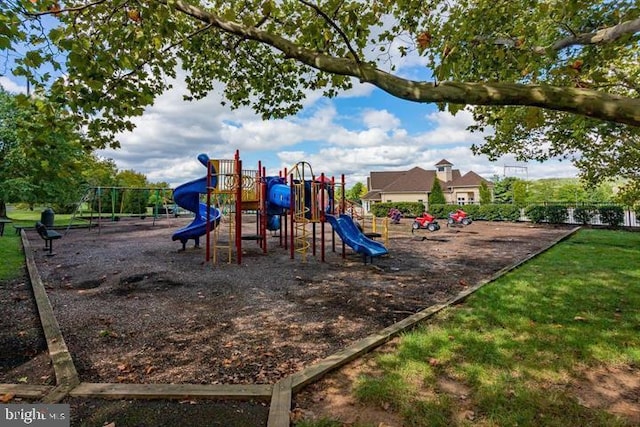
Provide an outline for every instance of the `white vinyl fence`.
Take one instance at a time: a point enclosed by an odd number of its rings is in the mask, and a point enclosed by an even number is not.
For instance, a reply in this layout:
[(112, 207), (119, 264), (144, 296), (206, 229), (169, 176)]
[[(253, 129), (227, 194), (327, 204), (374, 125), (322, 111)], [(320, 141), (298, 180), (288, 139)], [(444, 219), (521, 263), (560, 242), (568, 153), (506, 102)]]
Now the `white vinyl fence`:
[[(619, 226), (626, 227), (640, 227), (640, 217), (637, 216), (636, 212), (626, 209), (628, 210), (624, 210), (623, 223)], [(564, 222), (567, 224), (575, 224), (580, 225), (583, 223), (574, 218), (574, 212), (575, 208), (571, 207), (567, 207), (568, 215), (568, 219)], [(587, 225), (608, 225), (601, 221), (600, 215), (599, 213), (594, 215), (594, 216), (591, 220)], [(521, 214), (520, 221), (530, 221), (530, 219), (526, 217), (525, 213), (525, 209), (521, 209)]]

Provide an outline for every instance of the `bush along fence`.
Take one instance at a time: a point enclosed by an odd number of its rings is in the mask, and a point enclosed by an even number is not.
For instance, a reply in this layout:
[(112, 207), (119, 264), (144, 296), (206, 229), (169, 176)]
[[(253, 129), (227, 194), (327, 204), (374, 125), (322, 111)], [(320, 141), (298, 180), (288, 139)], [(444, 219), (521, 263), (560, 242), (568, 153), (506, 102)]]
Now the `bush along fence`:
[[(428, 212), (439, 219), (446, 219), (449, 213), (461, 209), (475, 220), (506, 221), (523, 221), (537, 223), (596, 225), (615, 227), (640, 227), (640, 213), (622, 206), (613, 204), (587, 205), (573, 205), (558, 203), (548, 203), (524, 207), (508, 204), (469, 204), (465, 205), (449, 204), (430, 205)], [(385, 217), (391, 209), (398, 209), (406, 217), (415, 217), (421, 215), (424, 210), (424, 205), (420, 202), (386, 202), (375, 204), (371, 207), (371, 213), (378, 217)]]
[(623, 206), (610, 204), (606, 205), (592, 205), (570, 206), (559, 204), (547, 204), (545, 205), (531, 205), (523, 209), (521, 220), (528, 220), (535, 223), (562, 223), (588, 225), (600, 225), (614, 227), (640, 227), (640, 219), (637, 212), (633, 210), (624, 208)]

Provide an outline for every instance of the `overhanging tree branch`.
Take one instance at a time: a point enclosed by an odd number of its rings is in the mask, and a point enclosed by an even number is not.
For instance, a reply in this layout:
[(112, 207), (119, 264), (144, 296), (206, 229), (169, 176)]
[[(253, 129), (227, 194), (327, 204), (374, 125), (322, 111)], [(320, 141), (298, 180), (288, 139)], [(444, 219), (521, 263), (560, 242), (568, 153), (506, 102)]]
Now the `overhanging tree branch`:
[(611, 27), (604, 28), (593, 32), (573, 35), (557, 41), (550, 47), (554, 50), (558, 51), (574, 45), (587, 45), (609, 43), (614, 41), (627, 34), (633, 34), (640, 31), (640, 18), (637, 19), (626, 21)]
[[(581, 45), (592, 45), (610, 43), (615, 41), (625, 35), (640, 32), (640, 18), (627, 21), (611, 27), (604, 28), (593, 32), (574, 34), (556, 41), (548, 47), (542, 46), (535, 46), (531, 49), (536, 53), (542, 55), (546, 54), (549, 50), (557, 52), (572, 46)], [(527, 47), (516, 37), (497, 37), (493, 38), (487, 37), (478, 37), (474, 39), (480, 42), (484, 42), (488, 41), (492, 44), (509, 48), (513, 48), (526, 49)]]
[[(148, 60), (144, 60), (135, 65), (130, 71), (114, 79), (107, 87), (106, 92), (108, 93), (115, 89), (116, 86), (122, 81), (133, 75), (148, 64)], [(205, 32), (212, 27), (209, 24), (197, 29), (191, 33), (185, 36), (178, 41), (167, 46), (161, 49), (160, 53), (165, 53), (170, 51), (185, 41)]]
[(97, 0), (86, 4), (73, 7), (67, 7), (63, 8), (55, 7), (50, 6), (47, 11), (37, 12), (25, 12), (25, 15), (33, 17), (48, 15), (57, 15), (63, 13), (67, 13), (83, 11), (85, 10), (106, 2), (106, 0)]
[[(362, 82), (370, 83), (396, 97), (419, 103), (446, 103), (494, 106), (507, 106), (511, 105), (532, 106), (571, 113), (640, 127), (640, 99), (613, 95), (591, 89), (490, 82), (441, 82), (437, 86), (429, 82), (414, 81), (396, 76), (381, 70), (370, 64), (360, 63), (353, 59), (333, 57), (298, 45), (278, 35), (223, 19), (212, 13), (200, 9), (181, 0), (177, 0), (174, 4), (177, 10), (230, 34), (264, 43), (280, 51), (288, 58), (292, 58), (320, 71), (357, 78)], [(608, 33), (612, 38), (614, 33)]]
[(319, 7), (311, 3), (304, 0), (298, 0), (302, 3), (306, 5), (316, 11), (325, 21), (329, 25), (338, 33), (343, 40), (347, 48), (352, 55), (356, 62), (360, 63), (361, 62), (356, 52), (353, 48), (348, 38), (342, 30), (334, 21), (330, 19), (328, 15), (322, 11)]

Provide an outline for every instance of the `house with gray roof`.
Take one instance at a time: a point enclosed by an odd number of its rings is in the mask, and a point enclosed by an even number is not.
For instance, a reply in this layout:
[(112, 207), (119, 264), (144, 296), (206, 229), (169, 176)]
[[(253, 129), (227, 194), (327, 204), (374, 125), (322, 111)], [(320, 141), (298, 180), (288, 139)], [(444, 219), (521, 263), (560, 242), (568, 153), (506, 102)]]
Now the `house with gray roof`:
[(486, 182), (490, 189), (494, 185), (490, 182), (471, 170), (463, 175), (459, 169), (453, 169), (452, 163), (444, 159), (435, 164), (436, 170), (428, 170), (418, 167), (405, 171), (389, 171), (371, 172), (367, 180), (367, 194), (362, 199), (364, 211), (369, 212), (372, 204), (384, 202), (423, 202), (428, 210), (428, 196), (433, 186), (434, 180), (438, 180), (448, 203), (461, 205), (479, 203), (479, 190), (482, 182)]

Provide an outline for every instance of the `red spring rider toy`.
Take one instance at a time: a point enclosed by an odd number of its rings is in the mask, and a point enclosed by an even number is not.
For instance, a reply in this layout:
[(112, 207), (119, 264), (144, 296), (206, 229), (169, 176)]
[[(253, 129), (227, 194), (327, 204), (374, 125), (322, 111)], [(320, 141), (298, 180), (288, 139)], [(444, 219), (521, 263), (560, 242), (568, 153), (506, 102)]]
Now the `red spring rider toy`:
[(424, 212), (420, 217), (416, 217), (412, 225), (412, 234), (416, 230), (422, 229), (426, 229), (431, 232), (439, 230), (440, 226), (436, 220), (434, 216), (426, 212)]
[(460, 209), (459, 209), (455, 211), (457, 212), (450, 212), (448, 218), (448, 224), (451, 225), (457, 224), (461, 224), (465, 226), (471, 224), (472, 221), (470, 217), (468, 217), (467, 213)]

